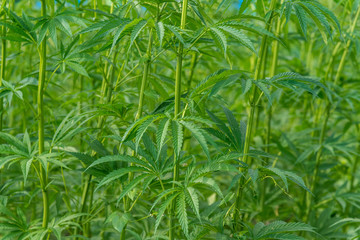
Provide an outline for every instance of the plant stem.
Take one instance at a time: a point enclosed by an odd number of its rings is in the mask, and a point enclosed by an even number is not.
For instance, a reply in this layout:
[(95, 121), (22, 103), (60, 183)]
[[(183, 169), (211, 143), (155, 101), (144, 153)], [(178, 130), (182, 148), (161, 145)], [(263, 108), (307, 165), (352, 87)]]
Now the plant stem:
[[(38, 120), (38, 131), (39, 151), (39, 155), (44, 152), (44, 121), (43, 104), (44, 86), (46, 75), (46, 39), (44, 39), (41, 44), (39, 51), (40, 59), (39, 73), (38, 88), (37, 100)], [(46, 172), (44, 168), (40, 162), (40, 176), (42, 193), (43, 201), (43, 212), (42, 227), (47, 229), (49, 217), (49, 202), (47, 188), (48, 177)], [(44, 16), (46, 15), (46, 0), (41, 0), (41, 15)]]
[[(279, 43), (278, 41), (274, 41), (273, 46), (273, 52), (272, 65), (270, 71), (270, 75), (271, 77), (275, 76), (278, 63), (279, 49)], [(266, 144), (266, 152), (268, 152), (270, 151), (270, 147), (271, 129), (272, 109), (272, 107), (271, 105), (268, 109), (267, 129)], [(281, 28), (281, 19), (279, 18), (277, 19), (276, 30), (276, 34), (277, 36), (280, 32)], [(280, 2), (282, 3), (284, 1), (283, 0)]]
[(187, 84), (187, 91), (190, 91), (192, 83), (193, 77), (195, 70), (195, 68), (197, 64), (198, 53), (196, 52), (194, 53), (193, 53), (191, 61), (190, 71), (189, 78)]
[[(177, 60), (175, 80), (175, 96), (174, 115), (174, 119), (177, 119), (180, 112), (181, 104), (181, 80), (182, 76), (183, 54), (183, 45), (180, 41), (177, 54)], [(170, 206), (169, 230), (169, 240), (175, 239), (174, 214), (175, 216), (175, 204), (172, 202)], [(183, 0), (182, 5), (182, 9), (180, 29), (184, 30), (186, 26), (187, 12), (188, 0)], [(173, 178), (174, 182), (178, 181), (179, 177), (179, 156), (176, 154), (174, 154), (174, 163)], [(172, 184), (175, 186), (175, 183)]]
[[(248, 155), (252, 138), (252, 133), (254, 122), (254, 117), (256, 110), (256, 104), (258, 101), (258, 95), (257, 88), (253, 87), (250, 100), (250, 106), (249, 117), (247, 126), (244, 146), (243, 157), (243, 162), (246, 164), (251, 165), (250, 163), (248, 164), (249, 159)], [(237, 190), (236, 197), (235, 206), (235, 210), (233, 214), (233, 222), (235, 230), (239, 229), (240, 209), (242, 198), (245, 179), (243, 176), (240, 179)], [(254, 75), (254, 79), (255, 81), (259, 80), (261, 72), (262, 66), (263, 61), (265, 56), (268, 44), (268, 36), (263, 36), (258, 57)], [(270, 6), (270, 11), (274, 10), (276, 6), (277, 0), (272, 0)], [(269, 32), (271, 29), (272, 15), (270, 19), (266, 28)], [(241, 168), (238, 170), (243, 171)]]
[[(190, 72), (187, 83), (187, 92), (190, 92), (193, 78), (195, 70), (198, 60), (198, 54), (196, 51), (192, 56), (190, 66)], [(189, 138), (190, 133), (186, 128), (184, 131), (184, 138), (183, 149), (184, 151), (189, 150), (191, 140), (190, 136)], [(182, 114), (182, 116), (185, 116), (186, 110), (187, 104)]]
[(142, 116), (143, 106), (144, 105), (145, 89), (148, 79), (151, 62), (152, 48), (152, 36), (153, 32), (151, 28), (149, 35), (148, 45), (146, 55), (146, 59), (144, 65), (143, 71), (144, 73), (142, 78), (140, 91), (139, 98), (139, 103), (136, 116), (135, 117), (135, 121), (141, 117)]
[[(272, 114), (272, 110), (273, 110), (272, 106), (269, 106), (267, 110), (267, 120), (265, 146), (266, 144), (265, 152), (270, 153), (271, 128)], [(278, 63), (279, 49), (279, 42), (274, 40), (272, 50), (273, 54), (272, 59), (272, 64), (270, 70), (270, 75), (271, 77), (275, 76)], [(261, 200), (261, 211), (263, 211), (264, 210), (266, 190), (266, 182), (264, 181), (262, 185), (260, 200)], [(281, 19), (279, 16), (276, 23), (276, 35), (279, 35), (281, 28)], [(266, 160), (265, 164), (267, 165), (268, 161)], [(281, 0), (281, 5), (283, 2), (283, 0)]]
[[(177, 55), (176, 75), (175, 78), (175, 104), (174, 115), (175, 119), (177, 118), (180, 112), (181, 103), (180, 99), (181, 95), (181, 83), (182, 71), (183, 51), (183, 45), (180, 41), (179, 44)], [(181, 22), (180, 29), (185, 29), (187, 13), (187, 8), (188, 0), (183, 0), (182, 9)]]
[[(78, 107), (79, 109), (78, 111), (80, 116), (82, 114), (83, 102), (83, 89), (84, 89), (83, 85), (84, 81), (84, 77), (82, 76), (80, 76), (80, 96), (79, 103)], [(79, 146), (80, 152), (83, 152), (84, 149), (83, 144), (83, 135), (81, 132), (80, 137), (80, 148)]]
[[(0, 88), (2, 85), (2, 80), (5, 79), (6, 60), (6, 40), (4, 39), (2, 39), (2, 46), (1, 63), (0, 82)], [(3, 129), (3, 116), (4, 112), (3, 103), (3, 99), (1, 96), (0, 101), (0, 131), (4, 130)], [(2, 28), (2, 36), (5, 37), (6, 37), (6, 26), (5, 24)], [(4, 14), (3, 16), (3, 20), (6, 24), (6, 14)]]
[(97, 16), (97, 11), (96, 13), (97, 7), (97, 0), (93, 0), (93, 4), (94, 16), (93, 15), (94, 20), (95, 20)]

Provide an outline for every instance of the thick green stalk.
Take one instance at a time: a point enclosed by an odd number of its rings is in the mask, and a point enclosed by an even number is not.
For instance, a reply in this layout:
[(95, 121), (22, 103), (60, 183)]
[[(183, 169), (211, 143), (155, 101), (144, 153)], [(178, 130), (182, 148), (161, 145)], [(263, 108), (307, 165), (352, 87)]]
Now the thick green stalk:
[[(179, 46), (177, 54), (176, 77), (175, 75), (175, 102), (174, 117), (177, 118), (180, 112), (181, 103), (180, 99), (181, 95), (181, 84), (183, 55), (183, 44), (179, 41)], [(183, 0), (182, 9), (181, 23), (180, 27), (181, 29), (185, 29), (187, 13), (187, 8), (188, 0)]]
[[(1, 64), (0, 83), (0, 88), (2, 85), (2, 80), (5, 79), (6, 60), (6, 40), (4, 39), (2, 39), (2, 49), (1, 60)], [(3, 116), (4, 112), (3, 103), (3, 98), (0, 98), (0, 131), (2, 131), (3, 127)], [(2, 29), (2, 36), (5, 37), (6, 35), (6, 26), (3, 26)], [(6, 22), (6, 14), (4, 14), (3, 17), (3, 21)]]
[(191, 87), (194, 74), (196, 65), (197, 63), (198, 53), (196, 52), (194, 53), (193, 53), (191, 61), (190, 71), (189, 78), (187, 84), (187, 91), (190, 91)]
[[(181, 80), (182, 76), (183, 54), (183, 45), (180, 41), (177, 54), (177, 60), (175, 80), (175, 99), (174, 114), (174, 118), (177, 119), (180, 113), (181, 103), (180, 97), (181, 99)], [(170, 209), (169, 228), (169, 239), (171, 240), (175, 239), (175, 225), (174, 227), (175, 204), (171, 203)], [(187, 12), (188, 0), (183, 0), (182, 7), (181, 21), (180, 28), (184, 30), (186, 26)], [(174, 165), (173, 178), (174, 182), (178, 181), (179, 177), (179, 158), (175, 153), (174, 158)]]
[[(266, 75), (267, 67), (267, 61), (269, 53), (269, 49), (267, 48), (266, 47), (264, 55), (260, 64), (261, 67), (259, 79), (264, 79)], [(252, 133), (256, 135), (257, 133), (258, 128), (260, 120), (260, 115), (262, 111), (261, 110), (260, 104), (256, 106), (255, 115), (255, 117), (253, 129), (256, 130)]]
[(96, 13), (97, 7), (97, 0), (93, 0), (93, 6), (94, 14), (93, 18), (96, 19), (97, 15), (97, 11)]
[[(241, 212), (240, 209), (243, 191), (245, 181), (245, 177), (241, 177), (238, 186), (236, 195), (235, 208), (234, 214), (233, 217), (233, 222), (236, 230), (239, 229), (239, 221)], [(245, 144), (244, 149), (244, 154), (243, 161), (246, 163), (248, 163), (244, 161), (245, 160), (247, 161), (247, 155), (249, 151), (249, 145), (250, 137), (249, 137), (252, 130), (252, 125), (253, 125), (256, 107), (252, 105), (251, 104), (248, 122), (248, 124), (246, 132)], [(255, 96), (257, 91), (253, 91), (253, 95)]]
[[(246, 137), (245, 137), (243, 162), (250, 165), (252, 165), (248, 163), (249, 159), (248, 155), (252, 138), (252, 133), (254, 122), (254, 116), (256, 111), (256, 107), (258, 100), (258, 95), (257, 88), (254, 87), (251, 94), (250, 102), (250, 106), (249, 117), (246, 132)], [(239, 223), (240, 215), (240, 206), (241, 204), (245, 179), (244, 177), (241, 177), (238, 186), (236, 196), (235, 207), (233, 215), (233, 223), (236, 231), (240, 227)], [(268, 44), (268, 36), (263, 36), (258, 57), (254, 75), (254, 79), (255, 81), (259, 80), (262, 67)], [(270, 11), (274, 10), (276, 6), (277, 0), (272, 0), (270, 6)], [(272, 15), (266, 28), (269, 32), (271, 29)], [(241, 167), (239, 171), (242, 171)]]
[[(40, 47), (40, 59), (38, 91), (37, 99), (38, 115), (38, 130), (39, 150), (39, 154), (42, 154), (44, 151), (44, 123), (43, 104), (44, 86), (46, 75), (46, 39), (44, 39)], [(45, 229), (48, 224), (48, 213), (49, 209), (48, 202), (48, 196), (46, 187), (47, 183), (47, 175), (45, 171), (41, 165), (40, 166), (41, 170), (40, 171), (41, 178), (42, 184), (41, 183), (43, 198), (43, 220), (42, 225)], [(41, 15), (44, 16), (46, 15), (46, 0), (41, 0)]]
[[(271, 128), (272, 114), (272, 106), (269, 106), (267, 110), (267, 117), (266, 134), (265, 145), (266, 145), (265, 152), (270, 153)], [(279, 49), (279, 42), (274, 40), (272, 48), (273, 55), (272, 58), (272, 62), (270, 71), (270, 75), (271, 77), (275, 76), (278, 63)], [(266, 187), (266, 182), (264, 181), (262, 185), (260, 200), (261, 202), (261, 209), (263, 212), (265, 203)], [(280, 34), (281, 26), (281, 19), (280, 16), (277, 20), (276, 25), (276, 35)], [(281, 0), (281, 5), (283, 2), (283, 0)], [(268, 164), (267, 160), (265, 164)]]
[(135, 118), (135, 121), (141, 117), (143, 109), (145, 93), (145, 88), (148, 81), (149, 72), (151, 63), (152, 47), (152, 36), (153, 32), (151, 28), (149, 35), (148, 44), (146, 55), (146, 59), (144, 65), (140, 91), (139, 96), (139, 103), (137, 111)]
[[(44, 121), (43, 104), (44, 86), (46, 75), (46, 39), (44, 39), (41, 44), (39, 51), (40, 59), (39, 73), (38, 88), (37, 100), (38, 120), (38, 132), (39, 150), (39, 154), (42, 154), (44, 151)], [(49, 217), (49, 202), (47, 188), (48, 176), (41, 164), (40, 165), (40, 175), (41, 185), (43, 200), (43, 212), (42, 227), (47, 229)], [(44, 16), (46, 15), (46, 0), (41, 0), (41, 15)]]
[[(275, 76), (278, 63), (279, 49), (279, 42), (274, 40), (273, 47), (272, 51), (273, 49), (272, 63), (270, 71), (270, 75), (271, 77)], [(270, 150), (269, 143), (270, 145), (271, 130), (271, 126), (272, 110), (272, 106), (270, 106), (268, 110), (267, 128), (266, 145), (266, 152), (269, 152)], [(276, 32), (277, 36), (280, 32), (281, 28), (281, 20), (279, 17), (277, 20), (276, 28)], [(282, 3), (284, 1), (283, 0), (280, 2)]]

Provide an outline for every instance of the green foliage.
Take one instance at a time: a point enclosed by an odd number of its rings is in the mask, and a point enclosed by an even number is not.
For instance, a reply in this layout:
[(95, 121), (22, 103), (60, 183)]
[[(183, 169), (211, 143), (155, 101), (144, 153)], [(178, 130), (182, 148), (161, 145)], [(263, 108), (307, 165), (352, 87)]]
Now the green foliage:
[(42, 0), (40, 5), (34, 1), (2, 1), (0, 11), (1, 66), (0, 71), (0, 239), (9, 240), (78, 239), (231, 239), (244, 240), (358, 239), (360, 235), (359, 128), (359, 35), (360, 1), (279, 0), (263, 1), (208, 0), (62, 1)]

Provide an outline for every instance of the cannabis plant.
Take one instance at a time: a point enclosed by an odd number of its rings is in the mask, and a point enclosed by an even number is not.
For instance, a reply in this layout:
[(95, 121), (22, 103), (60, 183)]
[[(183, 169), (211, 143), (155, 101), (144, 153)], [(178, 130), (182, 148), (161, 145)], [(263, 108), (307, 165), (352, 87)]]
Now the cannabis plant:
[(360, 95), (359, 74), (359, 36), (360, 0), (176, 0), (32, 0), (2, 0), (0, 8), (1, 67), (0, 72), (0, 239), (74, 239), (255, 239), (259, 240), (280, 239), (358, 239), (360, 235), (359, 124)]

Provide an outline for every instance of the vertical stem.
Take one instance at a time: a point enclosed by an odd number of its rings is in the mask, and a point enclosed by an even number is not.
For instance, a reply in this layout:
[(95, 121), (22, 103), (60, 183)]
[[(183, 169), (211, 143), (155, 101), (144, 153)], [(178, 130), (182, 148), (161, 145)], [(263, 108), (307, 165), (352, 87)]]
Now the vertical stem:
[[(175, 99), (174, 114), (174, 118), (177, 119), (180, 112), (181, 104), (180, 97), (181, 99), (181, 81), (182, 73), (183, 49), (183, 45), (180, 41), (177, 54), (177, 60), (175, 80)], [(175, 216), (175, 204), (172, 202), (170, 206), (169, 230), (169, 239), (171, 240), (175, 239), (174, 214)], [(188, 0), (183, 0), (182, 5), (182, 9), (180, 29), (185, 29), (186, 25), (187, 12)], [(178, 181), (179, 177), (179, 156), (176, 154), (174, 154), (174, 165), (173, 178), (174, 182)]]
[[(180, 112), (180, 107), (181, 103), (180, 99), (181, 95), (181, 83), (182, 71), (183, 51), (183, 45), (180, 41), (177, 56), (176, 74), (175, 79), (175, 104), (174, 115), (175, 119), (177, 118)], [(180, 29), (185, 29), (187, 13), (187, 8), (188, 0), (183, 0), (182, 8), (182, 12)]]
[[(1, 64), (0, 83), (0, 88), (2, 85), (2, 80), (5, 79), (6, 60), (6, 40), (4, 39), (2, 39), (2, 49), (1, 60)], [(0, 131), (2, 131), (3, 127), (3, 116), (4, 112), (3, 103), (3, 98), (0, 98)], [(2, 28), (2, 36), (5, 37), (6, 35), (6, 26), (5, 24)], [(3, 20), (6, 24), (6, 14), (4, 14), (3, 16)]]
[[(41, 44), (39, 51), (40, 55), (39, 77), (38, 86), (37, 102), (38, 118), (38, 132), (39, 150), (39, 154), (42, 154), (44, 151), (44, 123), (43, 104), (44, 86), (46, 74), (46, 39), (44, 39)], [(42, 227), (46, 229), (48, 225), (49, 213), (49, 202), (47, 188), (48, 177), (44, 168), (40, 163), (40, 175), (41, 185), (43, 200), (43, 214)], [(41, 0), (41, 15), (44, 16), (46, 15), (46, 0)]]
[[(83, 103), (83, 91), (84, 87), (83, 86), (84, 82), (84, 78), (81, 74), (80, 79), (80, 91), (79, 108), (79, 115), (83, 114), (82, 113)], [(83, 133), (81, 133), (80, 136), (80, 152), (83, 152), (84, 148), (83, 147)]]
[[(275, 76), (278, 63), (279, 49), (279, 43), (278, 41), (274, 41), (273, 46), (273, 50), (272, 65), (270, 71), (270, 75), (271, 77)], [(272, 110), (272, 106), (270, 106), (268, 110), (268, 117), (267, 122), (268, 120), (267, 127), (266, 146), (266, 152), (269, 152), (270, 150), (269, 146), (270, 142), (271, 132), (271, 126)], [(280, 32), (281, 28), (281, 20), (279, 17), (277, 20), (276, 28), (276, 32), (277, 36)], [(283, 0), (280, 2), (282, 3), (284, 1)]]
[(97, 11), (96, 13), (97, 7), (97, 2), (96, 1), (98, 0), (93, 0), (93, 5), (94, 15), (94, 19), (96, 19), (97, 15)]
[[(272, 111), (272, 106), (269, 106), (267, 110), (267, 117), (266, 136), (265, 143), (266, 145), (265, 152), (270, 153), (271, 132)], [(275, 76), (277, 67), (278, 66), (279, 46), (279, 42), (274, 40), (272, 50), (273, 54), (272, 59), (272, 64), (270, 70), (270, 75), (271, 77)], [(262, 185), (260, 200), (261, 200), (261, 210), (262, 212), (265, 208), (264, 209), (265, 204), (266, 186), (266, 182), (264, 181)], [(281, 28), (281, 19), (279, 16), (276, 23), (276, 34), (277, 36), (280, 32)], [(281, 0), (281, 5), (283, 2), (283, 0)], [(266, 164), (268, 164), (268, 162), (266, 159)]]
[(195, 72), (195, 68), (197, 63), (197, 57), (198, 53), (196, 52), (195, 52), (192, 57), (191, 62), (190, 71), (189, 78), (187, 84), (187, 91), (190, 91), (193, 78), (194, 72)]
[[(325, 139), (325, 137), (327, 130), (327, 126), (330, 115), (330, 112), (331, 106), (329, 103), (326, 108), (325, 117), (321, 131), (319, 141), (319, 149), (316, 155), (315, 166), (313, 177), (311, 183), (310, 192), (314, 192), (318, 178), (319, 169), (321, 161), (321, 156), (323, 148), (323, 144)], [(308, 222), (312, 207), (314, 202), (312, 197), (311, 196), (307, 191), (306, 196), (307, 206), (305, 218), (305, 223)]]
[(152, 47), (152, 36), (153, 32), (151, 28), (149, 35), (148, 45), (147, 49), (146, 58), (146, 60), (144, 64), (144, 68), (143, 69), (144, 73), (142, 77), (140, 92), (139, 97), (139, 103), (136, 116), (135, 119), (135, 121), (141, 117), (142, 115), (143, 105), (144, 103), (145, 89), (148, 79), (151, 61)]
[[(248, 163), (249, 159), (248, 155), (252, 138), (252, 133), (254, 122), (254, 116), (256, 111), (256, 107), (258, 95), (256, 87), (253, 88), (250, 99), (250, 107), (249, 118), (246, 131), (246, 136), (245, 138), (243, 162), (249, 165), (252, 164)], [(236, 196), (235, 206), (235, 210), (233, 214), (233, 223), (236, 230), (238, 230), (240, 226), (239, 222), (240, 216), (240, 208), (245, 180), (245, 178), (241, 176), (238, 186)], [(263, 36), (258, 57), (254, 75), (254, 79), (255, 81), (259, 80), (263, 61), (265, 56), (268, 43), (268, 39), (267, 36)], [(277, 0), (272, 0), (270, 6), (270, 11), (274, 10), (276, 6)], [(272, 15), (270, 19), (266, 28), (269, 32), (271, 29)], [(241, 167), (239, 171), (242, 171)]]
[[(190, 65), (190, 72), (187, 83), (187, 91), (188, 93), (191, 89), (192, 82), (195, 70), (196, 64), (197, 66), (198, 58), (198, 53), (196, 52), (194, 53), (193, 53)], [(185, 138), (183, 145), (183, 150), (185, 151), (189, 149), (191, 140), (189, 137), (190, 132), (186, 129), (184, 131), (184, 140)], [(186, 111), (183, 111), (183, 117), (185, 112)]]

